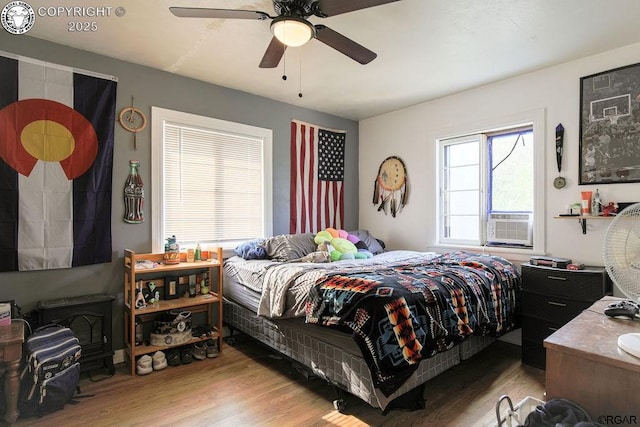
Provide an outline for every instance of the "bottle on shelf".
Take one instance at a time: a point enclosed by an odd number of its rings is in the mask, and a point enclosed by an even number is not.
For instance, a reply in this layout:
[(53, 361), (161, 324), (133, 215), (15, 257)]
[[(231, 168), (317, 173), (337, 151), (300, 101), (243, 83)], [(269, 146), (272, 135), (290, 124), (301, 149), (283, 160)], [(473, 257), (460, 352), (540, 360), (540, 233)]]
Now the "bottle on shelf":
[(210, 292), (210, 288), (208, 282), (208, 278), (206, 273), (204, 273), (202, 277), (200, 289), (202, 294), (205, 295), (209, 293)]
[(195, 297), (196, 295), (196, 288), (197, 276), (195, 275), (190, 275), (189, 278), (189, 297)]
[(196, 245), (194, 257), (195, 261), (200, 261), (201, 259), (201, 248), (199, 243)]
[(601, 215), (601, 201), (598, 188), (596, 190), (592, 199), (591, 215), (593, 216), (597, 216)]
[(179, 244), (177, 244), (176, 236), (172, 235), (171, 237), (166, 239), (167, 241), (165, 245), (165, 251), (163, 259), (164, 264), (180, 264), (180, 259)]
[(144, 340), (143, 333), (143, 326), (142, 322), (138, 316), (136, 316), (135, 319), (135, 343), (136, 345), (140, 345), (142, 344)]

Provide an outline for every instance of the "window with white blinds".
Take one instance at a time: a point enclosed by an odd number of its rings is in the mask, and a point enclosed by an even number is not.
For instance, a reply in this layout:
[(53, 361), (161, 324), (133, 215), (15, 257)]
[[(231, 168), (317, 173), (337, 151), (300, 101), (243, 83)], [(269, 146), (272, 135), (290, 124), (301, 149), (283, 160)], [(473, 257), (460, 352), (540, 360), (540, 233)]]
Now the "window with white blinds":
[(271, 130), (153, 107), (152, 111), (153, 135), (152, 153), (153, 159), (153, 219), (154, 251), (163, 251), (165, 238), (175, 235), (181, 247), (191, 247), (197, 244), (222, 246), (228, 248), (235, 247), (239, 242), (271, 234)]

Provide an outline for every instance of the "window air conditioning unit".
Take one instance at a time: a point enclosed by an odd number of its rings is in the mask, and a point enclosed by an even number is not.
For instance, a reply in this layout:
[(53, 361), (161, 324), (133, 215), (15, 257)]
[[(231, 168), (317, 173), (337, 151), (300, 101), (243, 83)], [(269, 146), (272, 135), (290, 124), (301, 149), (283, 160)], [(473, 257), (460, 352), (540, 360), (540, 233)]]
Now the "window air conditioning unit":
[(528, 246), (532, 246), (533, 242), (532, 218), (532, 214), (528, 213), (490, 213), (487, 225), (487, 242), (490, 244), (511, 244)]

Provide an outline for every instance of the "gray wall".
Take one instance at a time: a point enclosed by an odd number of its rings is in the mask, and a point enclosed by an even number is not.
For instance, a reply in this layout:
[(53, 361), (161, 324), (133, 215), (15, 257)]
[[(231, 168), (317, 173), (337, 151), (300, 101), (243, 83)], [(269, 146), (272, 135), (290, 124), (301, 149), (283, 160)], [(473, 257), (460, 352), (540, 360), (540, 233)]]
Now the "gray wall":
[[(288, 234), (289, 212), (289, 152), (290, 120), (297, 119), (328, 127), (347, 130), (345, 161), (345, 229), (356, 229), (358, 222), (358, 123), (350, 120), (187, 78), (161, 71), (63, 46), (27, 36), (15, 36), (0, 30), (0, 50), (40, 60), (115, 76), (118, 80), (116, 113), (131, 103), (131, 97), (135, 96), (135, 106), (145, 112), (150, 119), (151, 106), (155, 106), (273, 129), (273, 234)], [(113, 243), (113, 259), (111, 263), (60, 270), (0, 273), (0, 301), (13, 299), (27, 312), (33, 309), (39, 300), (99, 293), (117, 296), (114, 305), (114, 349), (123, 348), (122, 329), (123, 270), (122, 265), (123, 249), (128, 248), (138, 252), (151, 252), (151, 214), (149, 201), (145, 205), (145, 223), (136, 225), (124, 223), (121, 218), (123, 213), (122, 188), (128, 172), (129, 159), (139, 159), (147, 200), (152, 196), (151, 177), (150, 125), (137, 135), (137, 150), (133, 150), (133, 136), (116, 124), (113, 177), (112, 235)]]

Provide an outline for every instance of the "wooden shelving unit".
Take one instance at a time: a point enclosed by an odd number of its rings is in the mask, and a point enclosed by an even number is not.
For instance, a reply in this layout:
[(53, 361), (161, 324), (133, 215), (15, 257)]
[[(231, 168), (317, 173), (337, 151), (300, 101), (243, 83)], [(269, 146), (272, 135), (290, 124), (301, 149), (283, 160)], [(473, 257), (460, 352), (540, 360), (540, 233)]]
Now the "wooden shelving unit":
[[(223, 292), (222, 248), (218, 247), (209, 254), (209, 259), (204, 261), (186, 262), (185, 255), (181, 253), (181, 262), (177, 264), (163, 264), (164, 253), (148, 253), (136, 254), (133, 250), (124, 249), (124, 323), (125, 351), (130, 368), (131, 375), (135, 375), (136, 367), (136, 357), (158, 351), (165, 351), (173, 346), (136, 345), (135, 332), (137, 316), (143, 323), (152, 321), (161, 313), (176, 309), (187, 309), (192, 313), (206, 313), (207, 325), (217, 326), (217, 330), (212, 336), (202, 337), (192, 337), (191, 342), (180, 344), (179, 346), (187, 345), (210, 339), (217, 340), (219, 351), (222, 351), (222, 296)], [(180, 283), (188, 283), (188, 275), (207, 273), (210, 290), (209, 296), (197, 295), (193, 297), (181, 297), (174, 299), (164, 299), (164, 278), (169, 275), (181, 277)], [(136, 308), (135, 304), (137, 293), (136, 285), (139, 281), (143, 286), (152, 281), (158, 287), (161, 296), (160, 300), (143, 308)], [(155, 263), (155, 268), (137, 268), (138, 262), (143, 260)], [(217, 309), (217, 315), (214, 322), (212, 311), (214, 304)]]

